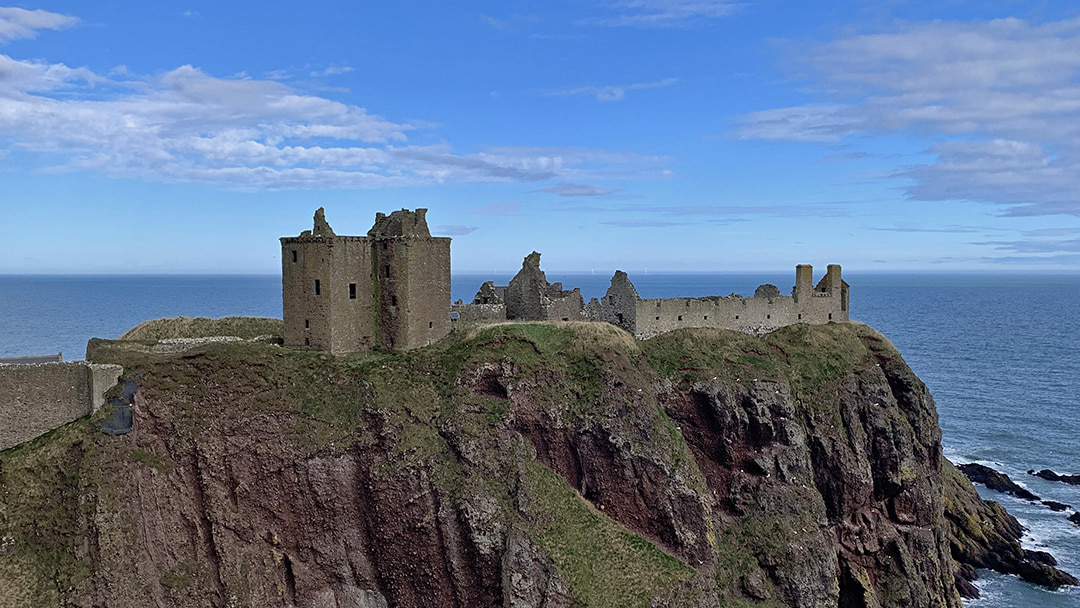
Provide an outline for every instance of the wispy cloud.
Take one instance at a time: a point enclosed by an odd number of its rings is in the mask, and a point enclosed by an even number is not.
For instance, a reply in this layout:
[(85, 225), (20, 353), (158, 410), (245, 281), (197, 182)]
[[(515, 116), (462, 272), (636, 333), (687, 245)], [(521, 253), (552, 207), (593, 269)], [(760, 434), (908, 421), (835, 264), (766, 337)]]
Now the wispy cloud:
[(14, 7), (0, 7), (0, 43), (6, 42), (18, 39), (31, 39), (36, 37), (38, 30), (58, 30), (73, 26), (78, 23), (79, 19), (72, 16), (40, 10), (30, 10)]
[(615, 14), (590, 21), (598, 25), (616, 27), (685, 27), (715, 19), (729, 16), (745, 3), (732, 0), (618, 0), (607, 5)]
[(606, 196), (614, 192), (600, 186), (582, 184), (568, 183), (563, 182), (551, 187), (535, 190), (533, 192), (551, 193), (564, 197), (583, 197)]
[(578, 95), (595, 96), (598, 101), (618, 101), (624, 99), (627, 91), (641, 90), (668, 87), (678, 82), (678, 78), (667, 78), (656, 81), (623, 85), (585, 86), (562, 89), (547, 93), (552, 96), (573, 96)]
[(1080, 18), (1036, 25), (1012, 18), (989, 21), (904, 24), (892, 32), (850, 36), (820, 45), (792, 45), (792, 52), (826, 102), (760, 111), (742, 117), (735, 128), (736, 137), (811, 142), (837, 142), (853, 136), (901, 134), (917, 137), (929, 136), (938, 142), (925, 151), (936, 158), (933, 162), (897, 171), (892, 176), (910, 180), (909, 196), (921, 200), (967, 199), (1007, 205), (1006, 215), (1080, 214), (1080, 85), (1075, 77), (1080, 70)]
[(331, 65), (327, 67), (319, 70), (310, 71), (310, 75), (313, 77), (321, 77), (345, 74), (353, 71), (354, 67)]
[(470, 208), (470, 212), (476, 215), (487, 216), (516, 216), (521, 215), (524, 203), (520, 201), (497, 201), (486, 205)]
[(158, 76), (148, 77), (119, 72), (105, 78), (85, 68), (0, 57), (0, 149), (25, 154), (39, 153), (54, 163), (53, 171), (88, 170), (107, 175), (158, 181), (194, 181), (243, 188), (362, 188), (450, 182), (573, 180), (601, 174), (640, 173), (661, 166), (667, 159), (584, 148), (501, 147), (469, 154), (456, 153), (449, 145), (425, 146), (409, 145), (408, 133), (429, 125), (397, 122), (369, 113), (365, 108), (302, 92), (279, 81), (216, 77), (187, 65)]
[(477, 227), (473, 226), (459, 225), (439, 225), (435, 227), (435, 234), (443, 236), (461, 236), (469, 234), (477, 230)]
[(644, 219), (628, 219), (604, 221), (600, 222), (602, 225), (606, 225), (623, 228), (656, 228), (683, 225), (687, 222), (678, 222), (646, 218)]

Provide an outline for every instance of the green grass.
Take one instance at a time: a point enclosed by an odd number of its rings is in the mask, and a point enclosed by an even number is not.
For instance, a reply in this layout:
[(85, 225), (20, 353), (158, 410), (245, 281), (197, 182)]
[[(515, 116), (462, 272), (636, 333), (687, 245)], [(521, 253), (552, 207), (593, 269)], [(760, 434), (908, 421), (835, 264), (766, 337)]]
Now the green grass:
[(283, 321), (279, 319), (259, 317), (247, 317), (235, 316), (216, 319), (201, 317), (179, 317), (150, 320), (144, 322), (121, 335), (118, 339), (129, 341), (156, 341), (165, 339), (234, 336), (246, 339), (250, 339), (266, 335), (279, 336), (283, 335)]
[(535, 462), (525, 466), (526, 492), (530, 499), (529, 509), (537, 514), (537, 521), (526, 528), (526, 533), (547, 552), (570, 587), (575, 605), (592, 608), (619, 607), (649, 607), (651, 599), (666, 595), (677, 583), (690, 580), (696, 572), (678, 559), (665, 553), (646, 540), (630, 532), (585, 501), (559, 476)]

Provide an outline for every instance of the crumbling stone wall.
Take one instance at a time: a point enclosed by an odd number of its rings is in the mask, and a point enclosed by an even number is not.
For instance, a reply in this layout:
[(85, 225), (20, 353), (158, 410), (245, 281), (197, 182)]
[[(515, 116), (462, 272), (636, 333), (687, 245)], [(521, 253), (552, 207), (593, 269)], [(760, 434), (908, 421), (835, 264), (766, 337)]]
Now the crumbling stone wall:
[(510, 282), (504, 293), (507, 319), (536, 321), (555, 320), (580, 320), (584, 318), (584, 301), (579, 289), (563, 290), (561, 283), (550, 284), (540, 266), (540, 253), (534, 251), (525, 258), (521, 269)]
[(81, 362), (52, 363), (33, 365), (0, 365), (0, 450), (8, 449), (91, 413), (104, 404), (104, 393), (116, 384), (123, 371), (122, 366), (93, 364)]
[(298, 237), (282, 237), (282, 283), (285, 345), (344, 353), (367, 350), (376, 347), (403, 350), (433, 343), (449, 333), (450, 277), (450, 238), (431, 238), (426, 221), (426, 209), (396, 211), (388, 215), (379, 213), (367, 236), (341, 236), (334, 234), (321, 208), (316, 211), (313, 230), (304, 232)]
[(796, 323), (819, 324), (848, 321), (848, 285), (842, 280), (839, 265), (830, 265), (828, 273), (816, 287), (812, 286), (812, 266), (800, 265), (796, 270), (796, 283), (791, 296), (782, 296), (776, 286), (769, 284), (758, 286), (754, 297), (746, 298), (734, 293), (728, 297), (641, 299), (625, 273), (617, 271), (607, 293), (599, 303), (600, 319), (621, 326), (642, 339), (661, 333), (689, 327), (706, 327), (728, 329), (758, 334)]

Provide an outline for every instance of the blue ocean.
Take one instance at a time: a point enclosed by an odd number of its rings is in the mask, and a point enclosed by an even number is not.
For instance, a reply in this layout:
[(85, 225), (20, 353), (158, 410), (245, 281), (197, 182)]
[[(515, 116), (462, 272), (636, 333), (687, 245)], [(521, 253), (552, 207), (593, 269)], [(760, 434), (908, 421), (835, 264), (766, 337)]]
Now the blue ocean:
[[(978, 462), (999, 469), (1042, 498), (1080, 507), (1080, 488), (1027, 476), (1026, 470), (1048, 468), (1063, 474), (1080, 472), (1080, 276), (1017, 275), (867, 274), (845, 273), (851, 288), (851, 318), (870, 324), (889, 337), (932, 391), (938, 405), (946, 456), (955, 462)], [(126, 276), (120, 277), (0, 276), (0, 357), (62, 353), (65, 360), (84, 359), (86, 341), (92, 337), (114, 338), (144, 320), (178, 315), (216, 317), (234, 315), (281, 316), (280, 276)], [(771, 274), (630, 274), (642, 298), (751, 294), (759, 283), (773, 283), (787, 293), (794, 281), (793, 273)], [(1000, 502), (1027, 527), (1026, 546), (1054, 553), (1062, 569), (1080, 576), (1080, 529), (1046, 507), (981, 489), (984, 497)], [(983, 571), (977, 584), (983, 597), (965, 605), (980, 608), (1080, 607), (1080, 589), (1052, 593), (1009, 577)], [(548, 279), (581, 288), (586, 298), (603, 295), (611, 274), (564, 274), (548, 272)], [(453, 298), (469, 301), (483, 280), (505, 284), (511, 275), (453, 275)]]

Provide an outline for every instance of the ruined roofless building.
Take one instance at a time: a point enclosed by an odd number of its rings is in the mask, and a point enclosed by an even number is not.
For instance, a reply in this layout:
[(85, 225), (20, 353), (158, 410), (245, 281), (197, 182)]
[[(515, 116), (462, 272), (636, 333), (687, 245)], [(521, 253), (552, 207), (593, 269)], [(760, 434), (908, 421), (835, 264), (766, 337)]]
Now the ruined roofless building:
[(731, 329), (748, 333), (760, 334), (797, 323), (820, 324), (849, 321), (849, 285), (842, 280), (840, 265), (829, 265), (826, 274), (815, 287), (812, 282), (813, 268), (809, 265), (797, 265), (796, 282), (791, 296), (782, 296), (777, 286), (766, 284), (758, 287), (753, 297), (745, 298), (735, 294), (725, 297), (642, 299), (624, 271), (617, 271), (606, 294), (599, 302), (599, 319), (622, 327), (639, 338), (646, 338), (669, 331), (692, 327), (707, 327)]
[(324, 350), (336, 354), (374, 349), (403, 350), (425, 346), (444, 338), (450, 332), (450, 237), (431, 237), (426, 220), (426, 209), (393, 211), (389, 216), (378, 212), (374, 225), (365, 236), (342, 236), (334, 234), (321, 207), (315, 213), (313, 230), (303, 232), (299, 237), (281, 237), (284, 332), (284, 346)]

